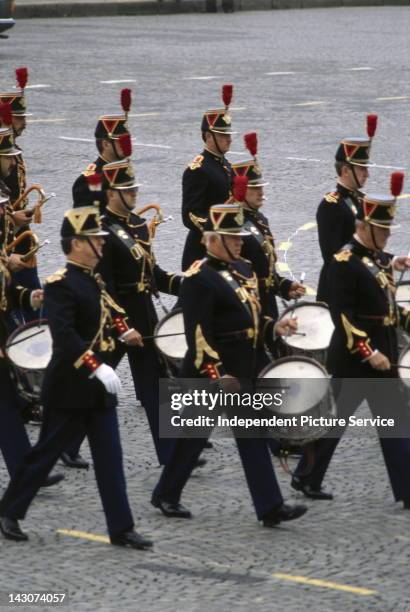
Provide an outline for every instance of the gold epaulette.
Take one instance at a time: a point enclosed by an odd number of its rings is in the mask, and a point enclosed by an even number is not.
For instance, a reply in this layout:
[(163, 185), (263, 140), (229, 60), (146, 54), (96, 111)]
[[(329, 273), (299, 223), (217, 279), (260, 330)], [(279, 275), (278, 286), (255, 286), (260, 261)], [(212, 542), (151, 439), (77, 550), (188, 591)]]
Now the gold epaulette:
[(190, 170), (194, 170), (200, 168), (202, 165), (204, 158), (204, 156), (203, 155), (199, 155), (194, 158), (194, 159), (188, 166)]
[(64, 268), (58, 270), (54, 273), (45, 279), (44, 284), (50, 284), (61, 280), (65, 277), (67, 270), (68, 269)]
[(349, 261), (349, 260), (352, 255), (352, 251), (348, 249), (343, 249), (334, 255), (334, 259), (339, 262), (345, 262)]
[(94, 163), (90, 163), (87, 167), (85, 171), (82, 172), (82, 175), (86, 177), (95, 174), (96, 166), (96, 164)]
[(339, 192), (329, 192), (331, 193), (327, 193), (324, 197), (324, 200), (329, 203), (338, 203), (340, 198), (340, 196)]
[(202, 260), (198, 260), (194, 261), (191, 265), (183, 274), (185, 277), (189, 277), (194, 275), (198, 273), (199, 272), (204, 261), (203, 258)]

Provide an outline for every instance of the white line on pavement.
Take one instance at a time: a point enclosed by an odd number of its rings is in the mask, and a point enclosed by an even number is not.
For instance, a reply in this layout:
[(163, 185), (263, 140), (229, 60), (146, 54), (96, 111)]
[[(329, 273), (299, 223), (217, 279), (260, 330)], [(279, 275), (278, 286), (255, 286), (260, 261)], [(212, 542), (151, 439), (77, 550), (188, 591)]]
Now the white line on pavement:
[(137, 81), (134, 79), (119, 79), (117, 80), (104, 80), (99, 82), (102, 84), (113, 84), (130, 83), (134, 83)]
[(350, 71), (370, 71), (374, 69), (371, 67), (363, 66), (365, 67), (356, 67), (346, 68), (343, 70)]
[(94, 142), (94, 140), (93, 139), (85, 138), (71, 137), (63, 136), (59, 136), (59, 139), (66, 140), (66, 141), (83, 142)]
[(52, 86), (48, 84), (30, 84), (25, 87), (25, 89), (34, 89), (49, 88)]
[(192, 76), (188, 77), (183, 77), (183, 80), (209, 80), (214, 79), (221, 78), (223, 77), (217, 76)]
[(295, 72), (293, 71), (280, 71), (276, 72), (266, 72), (265, 75), (274, 76), (291, 75), (295, 74)]

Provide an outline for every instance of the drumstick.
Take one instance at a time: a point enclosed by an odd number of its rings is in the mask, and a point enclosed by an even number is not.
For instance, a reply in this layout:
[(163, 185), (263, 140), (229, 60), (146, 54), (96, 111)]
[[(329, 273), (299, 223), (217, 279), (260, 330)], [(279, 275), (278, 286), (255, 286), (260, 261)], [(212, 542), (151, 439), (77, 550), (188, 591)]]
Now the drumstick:
[(158, 335), (154, 335), (144, 336), (143, 335), (142, 340), (155, 339), (160, 338), (171, 337), (181, 335), (185, 335), (185, 332), (173, 332), (173, 333)]
[[(408, 268), (404, 267), (404, 268), (401, 273), (399, 277), (399, 279), (397, 284), (399, 284), (402, 280), (404, 275)], [(408, 253), (407, 256), (408, 257), (410, 257), (410, 249)]]
[(403, 365), (393, 363), (389, 364), (394, 367), (396, 367), (400, 369), (410, 369), (410, 364), (409, 366)]
[[(294, 319), (296, 315), (295, 316), (295, 312), (297, 304), (299, 297), (298, 299), (298, 295), (294, 300), (293, 308), (291, 311), (290, 315), (290, 319)], [(300, 276), (300, 283), (303, 284), (305, 279), (305, 272), (302, 272)], [(290, 328), (288, 328), (285, 337), (286, 340), (289, 337), (290, 333)], [(293, 332), (292, 335), (307, 335), (300, 332)]]
[(47, 330), (43, 329), (23, 338), (15, 341), (8, 345), (6, 345), (6, 349), (10, 349), (9, 348), (27, 340), (45, 332)]

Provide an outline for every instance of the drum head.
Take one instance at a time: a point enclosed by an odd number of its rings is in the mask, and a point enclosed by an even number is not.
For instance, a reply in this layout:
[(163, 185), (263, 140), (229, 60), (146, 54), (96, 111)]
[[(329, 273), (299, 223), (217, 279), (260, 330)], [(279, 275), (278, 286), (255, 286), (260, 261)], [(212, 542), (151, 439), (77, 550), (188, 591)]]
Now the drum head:
[(397, 284), (395, 298), (397, 304), (405, 308), (410, 308), (410, 281), (406, 281)]
[(321, 351), (328, 348), (333, 333), (334, 327), (329, 310), (326, 305), (312, 302), (305, 302), (289, 308), (285, 310), (281, 316), (281, 319), (290, 316), (292, 312), (298, 320), (298, 332), (305, 334), (303, 335), (290, 335), (286, 337), (282, 336), (282, 340), (287, 346), (306, 351)]
[(42, 370), (46, 368), (51, 358), (52, 352), (52, 340), (50, 331), (48, 325), (43, 321), (39, 323), (35, 322), (19, 327), (9, 338), (7, 344), (7, 353), (9, 358), (17, 368), (21, 368), (29, 370)]
[[(282, 391), (283, 405), (274, 408), (274, 412), (284, 416), (288, 416), (304, 414), (319, 404), (330, 391), (330, 378), (326, 371), (320, 363), (312, 359), (303, 357), (289, 357), (280, 359), (266, 367), (259, 375), (258, 379), (276, 379), (275, 385), (272, 390)], [(259, 380), (258, 387), (268, 389), (270, 384), (264, 385), (264, 381)]]
[[(399, 365), (398, 372), (400, 377), (403, 381), (407, 387), (410, 387), (410, 369), (406, 368), (410, 368), (410, 346), (407, 346), (402, 352), (399, 359)], [(400, 366), (408, 366), (405, 368), (400, 368)]]
[(167, 336), (156, 338), (154, 340), (157, 347), (164, 355), (170, 359), (183, 359), (187, 350), (187, 345), (185, 335), (185, 331), (182, 311), (181, 309), (177, 309), (167, 314), (161, 321), (159, 321), (155, 329), (155, 336)]

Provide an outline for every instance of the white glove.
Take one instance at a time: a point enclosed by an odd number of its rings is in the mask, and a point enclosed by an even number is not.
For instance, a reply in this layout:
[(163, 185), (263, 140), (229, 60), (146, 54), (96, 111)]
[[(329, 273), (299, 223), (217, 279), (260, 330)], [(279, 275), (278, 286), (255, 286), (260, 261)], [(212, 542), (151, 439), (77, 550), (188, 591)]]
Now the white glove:
[(118, 394), (121, 389), (121, 382), (114, 369), (106, 364), (102, 364), (94, 371), (93, 376), (96, 376), (102, 383), (108, 392), (112, 394)]

